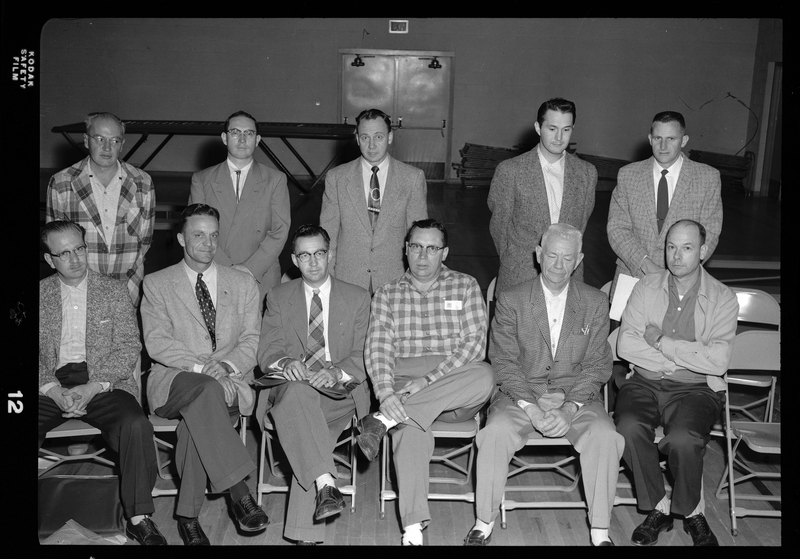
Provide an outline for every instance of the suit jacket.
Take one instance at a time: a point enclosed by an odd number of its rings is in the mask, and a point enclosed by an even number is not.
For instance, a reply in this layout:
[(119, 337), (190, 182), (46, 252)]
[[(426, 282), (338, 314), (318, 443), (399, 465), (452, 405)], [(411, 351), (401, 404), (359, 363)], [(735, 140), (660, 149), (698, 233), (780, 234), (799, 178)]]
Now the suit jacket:
[(319, 224), (330, 234), (330, 248), (334, 254), (329, 266), (330, 273), (340, 279), (367, 289), (371, 278), (373, 290), (403, 274), (405, 270), (403, 260), (405, 235), (415, 220), (427, 219), (427, 189), (424, 174), (421, 170), (389, 157), (389, 167), (381, 205), (381, 211), (374, 232), (370, 224), (362, 174), (362, 157), (327, 172)]
[[(133, 373), (141, 350), (140, 338), (134, 309), (124, 283), (88, 269), (87, 290), (87, 308), (85, 342), (86, 348), (86, 360), (90, 381), (109, 382), (112, 389), (124, 390), (139, 398), (139, 393)], [(40, 281), (39, 294), (39, 386), (58, 381), (55, 374), (58, 364), (62, 326), (62, 307), (59, 274), (54, 274)]]
[(656, 264), (665, 269), (665, 240), (670, 226), (681, 219), (692, 219), (699, 222), (706, 228), (708, 249), (706, 260), (710, 258), (718, 243), (723, 217), (720, 175), (719, 171), (707, 165), (693, 161), (684, 156), (682, 167), (661, 232), (657, 231), (655, 187), (652, 171), (654, 157), (627, 165), (620, 169), (610, 204), (607, 228), (609, 243), (618, 257), (614, 283), (621, 272), (638, 278), (644, 277), (640, 265), (646, 255)]
[(181, 262), (149, 275), (144, 278), (144, 295), (141, 310), (145, 346), (153, 362), (147, 383), (147, 396), (150, 410), (154, 411), (166, 403), (173, 378), (181, 371), (192, 371), (195, 364), (204, 363), (210, 359), (231, 361), (247, 378), (256, 364), (256, 354), (258, 346), (260, 309), (258, 288), (255, 281), (247, 273), (217, 264), (216, 333), (216, 350), (212, 352), (211, 340), (190, 280)]
[(554, 358), (552, 353), (547, 311), (541, 280), (535, 279), (514, 287), (500, 294), (491, 330), (491, 340), (488, 353), (498, 385), (498, 391), (493, 398), (493, 402), (505, 396), (515, 402), (520, 399), (534, 403), (547, 392), (564, 391), (566, 401), (589, 403), (600, 398), (601, 387), (612, 377), (612, 354), (607, 339), (609, 331), (608, 299), (602, 292), (574, 279), (570, 281), (562, 325)]
[[(490, 230), (500, 261), (496, 290), (500, 292), (537, 276), (534, 253), (544, 232), (551, 223), (547, 194), (537, 147), (526, 153), (500, 163), (493, 176), (488, 197), (488, 205), (491, 212)], [(583, 233), (594, 207), (597, 172), (594, 166), (566, 152), (563, 196), (558, 222), (571, 224)], [(583, 264), (574, 273), (574, 279), (583, 280)]]
[[(357, 417), (361, 418), (369, 412), (370, 402), (364, 362), (364, 350), (366, 333), (370, 314), (370, 297), (367, 290), (332, 277), (327, 328), (329, 349), (332, 364), (339, 367), (360, 384), (351, 391), (356, 404)], [(300, 359), (307, 353), (306, 348), (308, 333), (308, 312), (302, 279), (296, 279), (278, 286), (267, 294), (267, 304), (262, 323), (258, 354), (258, 362), (262, 371), (266, 371), (270, 365), (285, 357)], [(270, 407), (268, 388), (259, 395), (256, 417), (260, 424)]]
[(262, 305), (264, 296), (269, 289), (280, 283), (281, 273), (278, 258), (284, 247), (288, 236), (291, 218), (290, 203), (285, 174), (254, 161), (248, 174), (237, 203), (227, 161), (193, 174), (189, 203), (206, 203), (220, 212), (219, 245), (215, 258), (216, 263), (226, 266), (242, 264), (249, 270), (257, 281)]

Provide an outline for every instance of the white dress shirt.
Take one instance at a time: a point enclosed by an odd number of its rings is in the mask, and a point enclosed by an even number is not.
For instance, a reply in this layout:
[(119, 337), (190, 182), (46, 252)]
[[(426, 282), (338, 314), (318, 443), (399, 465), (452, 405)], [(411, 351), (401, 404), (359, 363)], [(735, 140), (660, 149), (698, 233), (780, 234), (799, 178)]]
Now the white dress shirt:
[[(372, 168), (374, 165), (362, 157), (361, 159), (362, 167), (362, 175), (364, 190), (364, 194), (366, 203), (369, 204), (369, 198), (371, 189), (370, 185), (372, 174)], [(381, 201), (383, 200), (388, 175), (389, 157), (387, 156), (377, 165), (379, 169), (377, 174), (379, 182)]]
[(236, 171), (240, 171), (239, 182), (239, 198), (241, 198), (248, 173), (252, 167), (254, 160), (251, 160), (248, 164), (241, 168), (237, 168), (230, 158), (226, 158), (231, 178), (234, 194), (236, 195), (237, 176)]
[(558, 223), (563, 196), (564, 184), (565, 164), (566, 156), (564, 151), (561, 156), (555, 163), (551, 163), (543, 156), (541, 145), (539, 145), (537, 153), (542, 167), (548, 201), (548, 205), (551, 223)]
[[(681, 153), (677, 160), (668, 168), (667, 167), (668, 172), (665, 176), (667, 181), (668, 193), (668, 203), (671, 204), (672, 199), (675, 188), (678, 181), (684, 158), (683, 154)], [(657, 199), (658, 193), (658, 184), (662, 176), (662, 170), (664, 169), (654, 158), (653, 166), (654, 194), (654, 199), (657, 208), (658, 201)]]
[(111, 245), (113, 240), (113, 236), (116, 229), (116, 220), (120, 199), (121, 186), (127, 174), (117, 160), (117, 169), (113, 177), (108, 186), (105, 186), (95, 177), (90, 164), (89, 167), (89, 174), (93, 195), (101, 221), (101, 232), (107, 245)]

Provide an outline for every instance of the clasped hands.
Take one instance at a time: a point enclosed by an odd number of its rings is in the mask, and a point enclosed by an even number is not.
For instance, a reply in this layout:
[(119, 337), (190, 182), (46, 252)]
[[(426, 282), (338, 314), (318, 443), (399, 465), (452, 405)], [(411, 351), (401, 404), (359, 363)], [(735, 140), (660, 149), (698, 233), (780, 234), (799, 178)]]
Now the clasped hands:
[(230, 364), (213, 359), (206, 362), (203, 366), (202, 373), (213, 377), (221, 384), (224, 390), (226, 405), (230, 407), (235, 401), (237, 393), (236, 386), (230, 376), (236, 372)]
[(551, 438), (562, 437), (568, 432), (577, 409), (573, 411), (573, 404), (566, 407), (563, 404), (563, 395), (559, 398), (554, 397), (550, 398), (548, 393), (539, 398), (538, 402), (525, 407), (524, 410), (534, 428), (544, 436)]
[(296, 359), (293, 359), (284, 365), (283, 372), (285, 378), (290, 381), (294, 381), (307, 380), (311, 386), (318, 388), (321, 387), (332, 387), (338, 382), (339, 377), (334, 368), (324, 368), (316, 372), (309, 370), (304, 362)]
[(96, 382), (91, 382), (86, 384), (76, 386), (71, 388), (67, 388), (59, 386), (54, 386), (47, 391), (47, 396), (51, 398), (58, 406), (63, 411), (62, 416), (66, 418), (78, 418), (87, 414), (86, 408), (88, 404), (94, 396), (102, 391), (102, 386)]

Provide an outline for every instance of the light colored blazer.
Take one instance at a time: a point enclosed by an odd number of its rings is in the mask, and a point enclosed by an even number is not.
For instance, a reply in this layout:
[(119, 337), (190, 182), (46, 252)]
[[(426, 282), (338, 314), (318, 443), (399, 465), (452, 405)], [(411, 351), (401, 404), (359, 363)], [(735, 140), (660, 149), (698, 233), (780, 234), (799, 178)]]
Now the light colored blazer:
[(699, 222), (706, 228), (708, 249), (706, 260), (710, 258), (717, 245), (722, 226), (723, 216), (720, 175), (718, 170), (705, 164), (694, 162), (684, 155), (683, 164), (661, 232), (657, 231), (655, 187), (652, 171), (654, 157), (624, 166), (620, 170), (609, 208), (607, 231), (610, 245), (618, 257), (614, 283), (621, 272), (639, 278), (644, 277), (640, 265), (646, 255), (656, 264), (665, 269), (665, 240), (670, 226), (681, 219), (692, 219)]
[[(544, 232), (551, 223), (548, 201), (542, 168), (537, 147), (530, 151), (500, 163), (493, 176), (487, 201), (491, 213), (490, 230), (500, 261), (496, 289), (498, 293), (513, 286), (534, 278), (538, 275), (534, 254)], [(565, 164), (564, 187), (559, 222), (573, 225), (583, 233), (594, 207), (597, 172), (594, 166), (567, 152)], [(581, 282), (583, 276), (583, 264), (574, 271), (573, 277)]]
[(260, 312), (258, 288), (255, 281), (247, 273), (217, 264), (216, 333), (216, 350), (212, 352), (211, 340), (196, 298), (194, 288), (185, 271), (183, 261), (144, 277), (144, 295), (141, 310), (145, 346), (153, 362), (147, 383), (147, 395), (150, 412), (154, 411), (166, 403), (172, 381), (180, 371), (192, 371), (195, 363), (203, 363), (210, 359), (230, 361), (247, 377), (255, 366), (260, 326)]
[(566, 401), (589, 403), (600, 398), (600, 390), (612, 375), (612, 354), (607, 339), (609, 331), (608, 300), (605, 293), (574, 279), (570, 281), (562, 325), (554, 358), (552, 353), (547, 311), (542, 284), (538, 278), (514, 287), (500, 294), (491, 329), (491, 338), (488, 355), (495, 373), (498, 390), (492, 401), (506, 396), (514, 402), (521, 399), (534, 403), (547, 392), (564, 391)]
[[(124, 282), (107, 277), (89, 269), (87, 283), (87, 308), (85, 342), (86, 360), (90, 381), (109, 382), (112, 389), (124, 390), (139, 398), (139, 392), (133, 374), (141, 349), (140, 339), (134, 309)], [(62, 324), (62, 310), (60, 282), (56, 273), (40, 281), (39, 294), (39, 386), (58, 381), (55, 376), (60, 350)]]
[[(356, 413), (360, 419), (369, 412), (370, 403), (364, 361), (365, 338), (370, 314), (370, 296), (366, 290), (332, 277), (332, 281), (329, 306), (328, 342), (332, 365), (340, 367), (360, 384), (352, 392), (356, 405)], [(276, 287), (267, 294), (267, 304), (262, 323), (258, 354), (258, 362), (262, 371), (266, 372), (269, 365), (284, 357), (300, 359), (307, 354), (306, 347), (308, 332), (308, 315), (302, 279), (296, 279)], [(269, 408), (269, 389), (265, 389), (260, 395), (255, 417), (260, 423)]]
[(362, 157), (337, 167), (327, 173), (320, 217), (320, 224), (331, 236), (330, 248), (334, 254), (329, 267), (330, 273), (339, 279), (367, 289), (372, 278), (373, 290), (403, 274), (405, 270), (403, 261), (405, 236), (414, 221), (427, 218), (427, 188), (424, 174), (421, 170), (401, 162), (389, 156), (389, 168), (379, 216), (374, 233), (369, 220), (361, 167)]
[(278, 259), (287, 240), (291, 221), (290, 203), (285, 174), (254, 160), (237, 204), (227, 162), (193, 173), (189, 203), (205, 203), (217, 209), (220, 213), (219, 234), (219, 247), (215, 256), (216, 263), (226, 266), (242, 264), (252, 273), (258, 284), (262, 305), (264, 296), (269, 289), (280, 283), (281, 273)]

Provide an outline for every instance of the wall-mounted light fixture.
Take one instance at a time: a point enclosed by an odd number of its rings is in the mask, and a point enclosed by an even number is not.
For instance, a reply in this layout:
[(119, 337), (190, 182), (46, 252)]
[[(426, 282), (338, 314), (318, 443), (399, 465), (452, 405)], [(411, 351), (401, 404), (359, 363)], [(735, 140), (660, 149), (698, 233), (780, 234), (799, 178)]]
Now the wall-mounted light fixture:
[(430, 58), (420, 58), (420, 60), (432, 60), (430, 64), (429, 63), (428, 68), (434, 69), (438, 69), (442, 68), (442, 64), (438, 61), (437, 57), (433, 57), (432, 59)]
[(365, 65), (359, 54), (357, 54), (354, 60), (351, 64), (351, 66), (356, 67), (361, 67)]

